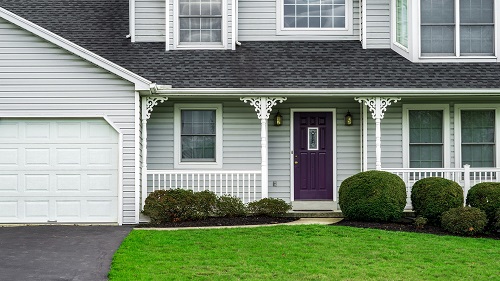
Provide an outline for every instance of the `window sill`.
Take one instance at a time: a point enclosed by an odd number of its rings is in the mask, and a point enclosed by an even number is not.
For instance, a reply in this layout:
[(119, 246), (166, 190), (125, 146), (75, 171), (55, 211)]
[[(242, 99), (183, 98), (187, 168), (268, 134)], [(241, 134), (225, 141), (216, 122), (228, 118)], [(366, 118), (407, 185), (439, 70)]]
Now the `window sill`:
[(225, 46), (221, 44), (216, 44), (218, 45), (176, 45), (174, 49), (181, 50), (179, 49), (188, 50), (207, 49), (216, 49), (214, 50), (221, 49), (225, 49)]
[(349, 35), (353, 35), (353, 33), (352, 28), (334, 29), (310, 29), (302, 28), (288, 29), (282, 28), (284, 29), (278, 29), (277, 28), (276, 35), (283, 36), (330, 36)]
[(454, 57), (440, 56), (419, 56), (418, 61), (415, 62), (430, 63), (448, 63), (452, 62), (469, 63), (484, 63), (489, 62), (494, 63), (498, 62), (498, 60), (496, 56), (468, 56), (460, 57), (452, 56)]
[(180, 162), (182, 163), (177, 163), (174, 166), (175, 169), (218, 169), (222, 168), (222, 163), (213, 162), (209, 163), (205, 162)]

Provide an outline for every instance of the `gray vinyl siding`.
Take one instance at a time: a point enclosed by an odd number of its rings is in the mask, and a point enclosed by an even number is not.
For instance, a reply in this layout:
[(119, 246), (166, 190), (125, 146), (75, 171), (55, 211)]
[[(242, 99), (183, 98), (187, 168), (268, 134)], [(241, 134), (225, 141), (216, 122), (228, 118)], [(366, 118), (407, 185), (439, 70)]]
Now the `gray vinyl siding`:
[(166, 0), (135, 0), (135, 26), (136, 42), (165, 42), (165, 29), (166, 25), (165, 18), (165, 10)]
[[(308, 99), (290, 98), (282, 104), (278, 104), (273, 110), (268, 128), (269, 136), (269, 196), (282, 199), (289, 202), (291, 198), (290, 151), (290, 108), (337, 108), (336, 124), (337, 156), (336, 162), (337, 170), (337, 188), (345, 178), (360, 171), (361, 163), (359, 104), (352, 99), (336, 100), (332, 98), (323, 99), (319, 98)], [(203, 101), (206, 103), (222, 103), (223, 117), (223, 165), (222, 170), (261, 170), (260, 122), (253, 107), (234, 98), (234, 99)], [(170, 170), (174, 169), (173, 160), (174, 137), (173, 133), (174, 119), (174, 103), (188, 103), (193, 101), (187, 100), (169, 101), (156, 106), (148, 122), (148, 169), (163, 169)], [(284, 118), (284, 125), (279, 127), (272, 126), (272, 118), (278, 109)], [(353, 126), (347, 127), (343, 125), (343, 119), (348, 109), (354, 117), (355, 121)], [(195, 103), (204, 102), (197, 99)], [(274, 180), (277, 186), (273, 187)]]
[[(166, 23), (166, 18), (165, 13), (166, 7), (166, 3), (168, 3), (169, 17), (169, 48), (174, 49), (174, 4), (177, 1), (171, 0), (135, 0), (135, 33), (137, 42), (165, 42), (166, 34), (165, 35)], [(231, 43), (232, 37), (232, 9), (231, 0), (227, 0), (227, 18), (226, 29), (228, 40)], [(229, 49), (232, 45), (229, 43), (228, 45)]]
[(367, 5), (366, 14), (366, 41), (367, 48), (390, 48), (390, 34), (391, 30), (390, 26), (390, 0), (370, 0), (364, 5)]
[(39, 117), (76, 116), (80, 117), (107, 116), (119, 129), (123, 134), (123, 223), (135, 223), (135, 179), (134, 102), (134, 85), (22, 29), (0, 18), (0, 117), (11, 116), (25, 117), (34, 116)]
[(277, 23), (276, 19), (277, 15), (276, 10), (276, 0), (238, 0), (238, 41), (274, 41), (283, 40), (287, 41), (292, 40), (359, 40), (360, 30), (360, 17), (359, 0), (353, 0), (353, 35), (348, 35), (336, 36), (330, 35), (316, 36), (298, 35), (276, 35)]

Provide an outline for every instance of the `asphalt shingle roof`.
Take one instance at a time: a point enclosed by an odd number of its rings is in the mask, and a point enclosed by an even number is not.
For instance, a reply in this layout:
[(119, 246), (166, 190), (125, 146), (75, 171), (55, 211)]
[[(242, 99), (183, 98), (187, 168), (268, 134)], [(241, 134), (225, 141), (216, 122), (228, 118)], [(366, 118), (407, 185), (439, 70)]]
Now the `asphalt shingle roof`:
[(176, 88), (430, 88), (500, 88), (500, 63), (411, 63), (390, 49), (373, 49), (363, 50), (360, 43), (356, 41), (274, 42), (244, 42), (236, 51), (228, 50), (176, 50), (165, 52), (165, 43), (132, 43), (124, 37), (129, 33), (128, 24), (128, 0), (0, 0), (0, 6), (49, 30), (158, 84), (171, 85)]

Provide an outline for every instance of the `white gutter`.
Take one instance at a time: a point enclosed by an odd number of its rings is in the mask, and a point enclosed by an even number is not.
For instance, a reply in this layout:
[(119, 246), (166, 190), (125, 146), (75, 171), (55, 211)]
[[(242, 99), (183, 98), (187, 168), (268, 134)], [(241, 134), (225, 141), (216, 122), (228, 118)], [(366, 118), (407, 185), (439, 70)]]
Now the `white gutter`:
[(323, 96), (350, 97), (355, 96), (359, 97), (380, 96), (392, 96), (396, 95), (399, 97), (423, 97), (427, 96), (434, 97), (438, 95), (459, 96), (481, 95), (492, 96), (500, 96), (500, 89), (439, 89), (417, 88), (408, 89), (406, 88), (369, 88), (365, 89), (361, 88), (327, 88), (323, 89), (299, 88), (173, 88), (170, 86), (152, 84), (151, 91), (154, 94), (173, 96), (239, 96), (243, 95), (260, 96), (278, 95), (285, 96)]

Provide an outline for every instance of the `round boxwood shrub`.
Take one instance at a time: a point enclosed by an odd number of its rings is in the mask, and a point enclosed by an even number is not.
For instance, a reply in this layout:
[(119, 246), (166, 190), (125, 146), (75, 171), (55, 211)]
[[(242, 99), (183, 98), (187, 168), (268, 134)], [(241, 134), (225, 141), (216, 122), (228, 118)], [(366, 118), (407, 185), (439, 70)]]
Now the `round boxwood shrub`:
[(224, 195), (217, 198), (215, 206), (215, 215), (219, 217), (238, 217), (245, 216), (247, 213), (246, 207), (240, 198), (235, 197), (227, 195)]
[(490, 225), (494, 225), (495, 214), (498, 209), (500, 209), (500, 183), (494, 182), (485, 182), (474, 185), (468, 192), (466, 202), (467, 205), (478, 208), (482, 210), (486, 213)]
[(401, 218), (406, 204), (406, 191), (405, 184), (399, 176), (388, 172), (380, 171), (367, 171), (359, 173), (348, 178), (343, 181), (339, 189), (339, 204), (343, 214), (347, 218), (355, 220), (374, 221), (391, 221)]
[(197, 199), (193, 191), (191, 190), (174, 189), (170, 190), (157, 190), (148, 195), (146, 199), (143, 213), (148, 216), (149, 216), (152, 224), (160, 224), (166, 222), (177, 222), (196, 219), (200, 218), (200, 210), (196, 207)]
[(207, 191), (196, 192), (194, 193), (196, 201), (194, 206), (198, 212), (198, 217), (201, 218), (205, 218), (209, 216), (214, 214), (215, 208), (216, 208), (217, 196), (214, 192), (206, 190)]
[(463, 193), (462, 189), (458, 183), (447, 179), (436, 177), (431, 177), (425, 178), (414, 183), (411, 193), (411, 198), (413, 209), (417, 216), (422, 216), (427, 218), (430, 223), (439, 224), (442, 213), (450, 209), (463, 206)]
[(446, 211), (442, 214), (441, 220), (441, 224), (444, 229), (452, 233), (464, 235), (472, 235), (483, 232), (484, 228), (487, 223), (487, 218), (485, 212), (478, 208), (470, 207), (459, 207), (457, 208), (453, 208)]
[(270, 216), (276, 217), (284, 215), (291, 209), (291, 205), (285, 202), (284, 200), (276, 198), (264, 198), (257, 201), (251, 202), (248, 204), (248, 208), (249, 212), (255, 215)]

